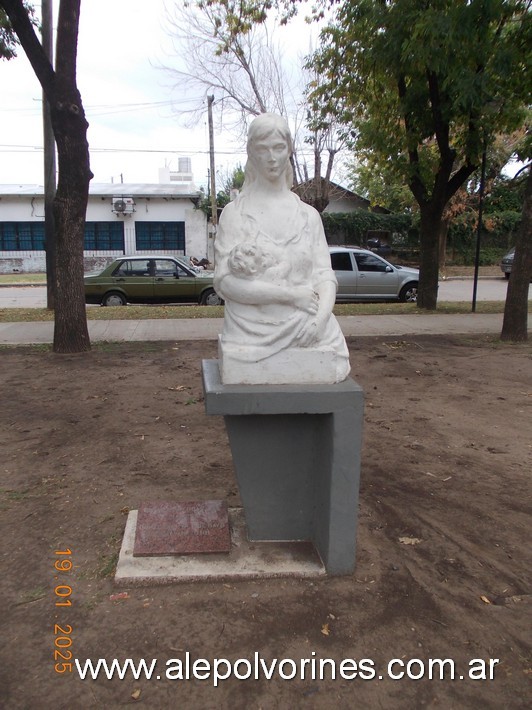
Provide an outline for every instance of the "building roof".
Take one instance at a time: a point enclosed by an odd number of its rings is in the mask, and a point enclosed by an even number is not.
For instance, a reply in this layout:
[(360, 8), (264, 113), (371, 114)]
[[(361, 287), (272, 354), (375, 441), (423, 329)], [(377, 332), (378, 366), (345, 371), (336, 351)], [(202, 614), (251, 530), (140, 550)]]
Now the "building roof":
[[(121, 196), (148, 197), (197, 198), (201, 193), (193, 183), (181, 184), (175, 183), (89, 183), (89, 195), (102, 196)], [(29, 184), (0, 184), (0, 196), (18, 196), (41, 197), (45, 194), (43, 185)]]
[[(370, 201), (366, 198), (332, 181), (329, 181), (329, 204), (344, 199), (351, 201), (360, 206), (360, 208), (375, 212), (389, 213), (389, 210), (380, 206), (372, 206)], [(304, 201), (305, 197), (312, 194), (315, 186), (315, 178), (300, 183), (292, 188)], [(321, 177), (322, 185), (325, 185), (325, 178)]]

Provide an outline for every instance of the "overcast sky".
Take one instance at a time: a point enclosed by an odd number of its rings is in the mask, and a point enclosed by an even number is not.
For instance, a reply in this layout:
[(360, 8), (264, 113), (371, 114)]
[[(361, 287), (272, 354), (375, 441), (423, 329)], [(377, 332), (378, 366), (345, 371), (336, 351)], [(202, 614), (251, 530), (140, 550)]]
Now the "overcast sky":
[[(176, 91), (170, 88), (168, 75), (157, 66), (170, 63), (171, 46), (165, 26), (164, 4), (172, 5), (169, 0), (82, 0), (78, 52), (78, 84), (90, 126), (88, 133), (94, 182), (130, 182), (158, 182), (158, 169), (166, 164), (176, 170), (179, 156), (190, 156), (196, 184), (206, 186), (209, 163), (209, 148), (206, 105), (204, 120), (194, 129), (183, 128), (175, 112), (186, 108)], [(43, 184), (41, 96), (40, 86), (23, 52), (19, 49), (19, 57), (10, 61), (0, 61), (0, 84), (2, 88), (0, 111), (0, 183)], [(244, 147), (215, 127), (216, 168), (222, 172), (245, 160)], [(54, 0), (54, 11), (58, 10), (59, 0)]]

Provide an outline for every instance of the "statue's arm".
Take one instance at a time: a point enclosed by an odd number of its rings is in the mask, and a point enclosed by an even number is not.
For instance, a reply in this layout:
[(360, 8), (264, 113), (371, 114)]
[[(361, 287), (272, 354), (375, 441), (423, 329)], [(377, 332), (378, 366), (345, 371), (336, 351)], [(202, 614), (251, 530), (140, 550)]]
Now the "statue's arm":
[(319, 341), (325, 332), (335, 304), (337, 289), (337, 279), (331, 265), (330, 255), (320, 215), (312, 208), (308, 207), (312, 238), (311, 245), (313, 256), (313, 288), (318, 296), (318, 309), (315, 317), (302, 328), (298, 337), (299, 342), (302, 347), (307, 347)]
[(314, 287), (319, 296), (319, 308), (316, 320), (317, 322), (318, 337), (325, 328), (328, 320), (333, 310), (335, 304), (338, 283), (334, 271), (332, 268), (330, 254), (323, 228), (321, 217), (317, 214), (316, 231), (316, 238), (315, 253), (316, 263), (315, 267), (316, 273), (316, 281)]
[(233, 202), (225, 207), (221, 217), (217, 236), (215, 242), (215, 252), (216, 262), (214, 280), (214, 287), (219, 295), (225, 300), (250, 305), (273, 304), (292, 304), (313, 314), (317, 311), (317, 297), (310, 285), (292, 288), (272, 283), (259, 277), (251, 278), (233, 274), (229, 267), (229, 255), (234, 246), (242, 242), (245, 237), (242, 233), (242, 220)]
[(337, 288), (336, 283), (331, 280), (324, 280), (318, 284), (316, 288), (319, 298), (319, 307), (317, 316), (318, 328), (325, 325), (333, 310), (335, 304)]
[(257, 279), (252, 279), (236, 276), (222, 267), (215, 278), (214, 286), (217, 292), (226, 300), (231, 300), (240, 303), (254, 305), (259, 305), (265, 303), (289, 303), (293, 301), (292, 291), (285, 287), (272, 284), (268, 282)]

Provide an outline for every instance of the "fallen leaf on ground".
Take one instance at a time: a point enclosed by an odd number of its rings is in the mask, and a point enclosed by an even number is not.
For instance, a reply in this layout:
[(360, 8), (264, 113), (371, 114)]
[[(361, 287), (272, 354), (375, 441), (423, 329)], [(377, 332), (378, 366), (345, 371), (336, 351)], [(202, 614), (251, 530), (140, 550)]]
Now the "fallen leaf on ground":
[(141, 694), (141, 690), (140, 689), (136, 689), (132, 692), (131, 696), (134, 700), (138, 700)]
[(489, 598), (488, 599), (485, 595), (481, 595), (480, 598), (483, 602), (487, 604), (491, 604), (492, 603)]
[(126, 592), (122, 592), (122, 593), (113, 594), (108, 598), (112, 601), (115, 601), (129, 598), (129, 594)]
[(322, 634), (327, 636), (330, 635), (329, 624), (327, 623), (322, 626), (321, 631)]
[(417, 538), (413, 537), (401, 537), (397, 539), (401, 544), (410, 545), (414, 545), (418, 544), (422, 542), (422, 539)]

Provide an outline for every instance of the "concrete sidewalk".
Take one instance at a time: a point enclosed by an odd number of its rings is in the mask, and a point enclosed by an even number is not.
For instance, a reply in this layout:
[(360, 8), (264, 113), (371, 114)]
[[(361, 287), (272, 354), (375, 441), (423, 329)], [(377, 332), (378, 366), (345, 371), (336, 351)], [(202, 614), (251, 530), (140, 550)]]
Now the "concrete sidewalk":
[[(500, 334), (502, 328), (503, 314), (467, 314), (453, 315), (441, 314), (429, 315), (420, 313), (411, 315), (359, 316), (345, 316), (337, 318), (345, 336), (390, 336), (397, 337), (420, 334)], [(222, 329), (223, 319), (153, 319), (149, 320), (112, 320), (108, 321), (88, 320), (90, 338), (92, 342), (168, 341), (191, 340), (215, 340)], [(28, 322), (26, 323), (0, 323), (0, 344), (11, 345), (52, 343), (54, 322)], [(529, 316), (529, 329), (532, 329), (532, 316)]]

